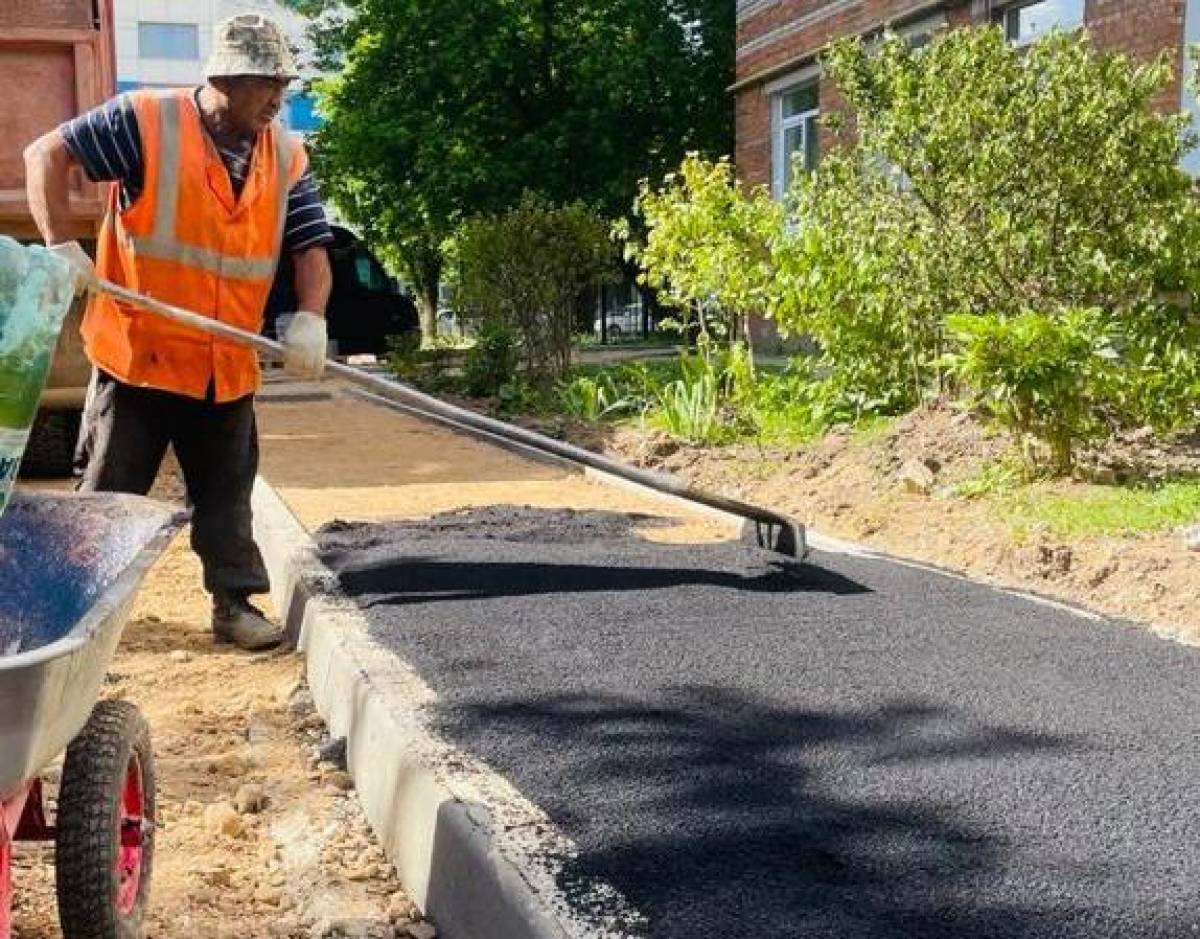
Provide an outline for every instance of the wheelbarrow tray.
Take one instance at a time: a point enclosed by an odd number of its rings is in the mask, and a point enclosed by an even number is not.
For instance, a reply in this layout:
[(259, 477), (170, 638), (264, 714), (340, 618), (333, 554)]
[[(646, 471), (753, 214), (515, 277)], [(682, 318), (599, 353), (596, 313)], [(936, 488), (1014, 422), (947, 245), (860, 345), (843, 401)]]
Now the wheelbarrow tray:
[(141, 581), (182, 524), (183, 516), (174, 509), (141, 497), (115, 494), (63, 494), (18, 494), (0, 519), (0, 801), (6, 800), (58, 756), (87, 723)]

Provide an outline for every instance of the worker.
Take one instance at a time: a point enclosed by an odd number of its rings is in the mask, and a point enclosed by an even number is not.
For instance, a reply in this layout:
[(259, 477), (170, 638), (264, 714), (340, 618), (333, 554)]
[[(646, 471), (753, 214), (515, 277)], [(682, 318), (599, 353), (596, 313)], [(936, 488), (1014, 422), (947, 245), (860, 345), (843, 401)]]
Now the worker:
[[(303, 145), (276, 122), (287, 87), (298, 76), (286, 36), (276, 23), (260, 14), (246, 12), (219, 23), (202, 88), (130, 91), (68, 122), (34, 142), (25, 152), (29, 206), (47, 245), (74, 266), (82, 287), (98, 277), (255, 333), (262, 329), (265, 306), (282, 250), (291, 252), (299, 309), (282, 335), (286, 367), (309, 378), (320, 376), (328, 343), (324, 312), (333, 280), (326, 247), (333, 239)], [(211, 593), (213, 638), (251, 651), (278, 646), (283, 631), (250, 602), (269, 589), (268, 574), (252, 533), (251, 494), (259, 457), (253, 398), (261, 380), (256, 353), (248, 347), (192, 330), (95, 292), (91, 297), (81, 332), (94, 372), (80, 440), (83, 491), (149, 492), (169, 444), (178, 458), (192, 509), (191, 545), (203, 563), (205, 588)], [(94, 267), (82, 247), (61, 237), (69, 217), (68, 174), (77, 165), (94, 181), (112, 182)]]

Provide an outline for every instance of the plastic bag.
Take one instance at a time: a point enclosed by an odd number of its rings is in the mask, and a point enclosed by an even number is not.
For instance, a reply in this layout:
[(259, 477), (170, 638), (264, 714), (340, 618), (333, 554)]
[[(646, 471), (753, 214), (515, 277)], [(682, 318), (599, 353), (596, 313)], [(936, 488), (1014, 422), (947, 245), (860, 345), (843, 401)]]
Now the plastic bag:
[(61, 328), (74, 297), (75, 277), (68, 264), (39, 246), (23, 246), (10, 238), (0, 236), (0, 515), (6, 508), (28, 440)]

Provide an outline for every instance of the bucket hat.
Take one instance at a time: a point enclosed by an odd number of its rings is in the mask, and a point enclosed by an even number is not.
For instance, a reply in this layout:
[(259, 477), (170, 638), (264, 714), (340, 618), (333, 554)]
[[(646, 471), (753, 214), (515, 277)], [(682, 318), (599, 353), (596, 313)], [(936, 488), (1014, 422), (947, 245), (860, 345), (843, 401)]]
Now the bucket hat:
[(286, 35), (277, 23), (260, 13), (242, 13), (224, 20), (216, 27), (212, 52), (206, 65), (205, 74), (207, 78), (243, 76), (258, 76), (290, 81), (298, 77), (295, 60)]

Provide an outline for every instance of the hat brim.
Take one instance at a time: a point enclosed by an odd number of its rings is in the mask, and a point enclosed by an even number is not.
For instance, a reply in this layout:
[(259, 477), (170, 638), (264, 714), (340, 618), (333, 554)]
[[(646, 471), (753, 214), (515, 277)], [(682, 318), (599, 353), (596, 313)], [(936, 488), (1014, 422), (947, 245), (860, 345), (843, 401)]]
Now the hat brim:
[(272, 70), (256, 66), (244, 58), (217, 54), (213, 56), (206, 64), (204, 73), (206, 79), (217, 78), (250, 77), (259, 77), (290, 81), (296, 80), (300, 77), (295, 70)]

